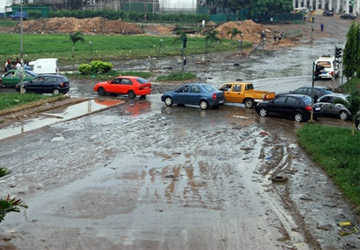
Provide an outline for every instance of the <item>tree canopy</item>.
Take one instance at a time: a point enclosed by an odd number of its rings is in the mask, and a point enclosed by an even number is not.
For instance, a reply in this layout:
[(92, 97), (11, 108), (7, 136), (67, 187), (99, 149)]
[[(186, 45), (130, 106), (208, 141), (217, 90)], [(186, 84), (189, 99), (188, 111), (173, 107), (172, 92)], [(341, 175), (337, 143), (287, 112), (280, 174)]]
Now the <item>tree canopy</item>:
[(220, 8), (223, 10), (227, 9), (231, 11), (235, 12), (243, 8), (247, 8), (249, 11), (251, 16), (260, 15), (273, 15), (278, 14), (287, 13), (293, 9), (292, 0), (207, 0), (208, 7), (215, 7)]

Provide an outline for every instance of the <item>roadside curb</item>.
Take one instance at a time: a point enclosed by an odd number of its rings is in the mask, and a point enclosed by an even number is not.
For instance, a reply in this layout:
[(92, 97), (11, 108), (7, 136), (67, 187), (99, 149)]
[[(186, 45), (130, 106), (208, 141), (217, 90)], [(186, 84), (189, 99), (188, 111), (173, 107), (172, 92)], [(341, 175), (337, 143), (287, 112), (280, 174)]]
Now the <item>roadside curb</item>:
[[(38, 107), (44, 104), (49, 103), (54, 103), (56, 102), (71, 98), (68, 96), (57, 96), (59, 97), (55, 97), (47, 99), (34, 102), (28, 104), (22, 105), (15, 107), (3, 110), (0, 111), (0, 116), (6, 115), (8, 114), (17, 112), (33, 108)], [(82, 101), (85, 99), (79, 99), (77, 101)], [(49, 107), (49, 109), (53, 108), (54, 107)]]

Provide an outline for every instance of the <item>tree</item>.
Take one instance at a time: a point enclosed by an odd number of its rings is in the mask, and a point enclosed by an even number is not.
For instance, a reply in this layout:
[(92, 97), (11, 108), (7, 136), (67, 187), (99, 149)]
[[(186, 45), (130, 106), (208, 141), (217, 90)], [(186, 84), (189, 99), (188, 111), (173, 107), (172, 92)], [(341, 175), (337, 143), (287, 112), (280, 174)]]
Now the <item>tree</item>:
[(206, 48), (206, 53), (208, 53), (208, 42), (221, 42), (220, 38), (218, 37), (217, 36), (219, 32), (215, 30), (211, 31), (206, 34), (205, 40)]
[(242, 31), (237, 29), (238, 28), (234, 28), (226, 33), (228, 34), (226, 35), (230, 35), (231, 33), (231, 40), (238, 35), (242, 36), (243, 34), (243, 32)]
[(357, 113), (360, 111), (360, 93), (358, 89), (356, 88), (354, 88), (349, 96), (345, 102), (345, 100), (340, 98), (336, 98), (333, 102), (332, 105), (339, 103), (343, 104), (350, 112), (352, 116), (353, 124), (352, 133), (353, 137), (355, 133), (355, 121)]
[(80, 32), (74, 32), (76, 33), (71, 33), (70, 36), (70, 40), (72, 43), (72, 58), (74, 58), (74, 51), (75, 45), (78, 41), (85, 42), (85, 40), (82, 33)]
[(359, 27), (360, 26), (355, 24), (354, 20), (351, 25), (347, 34), (347, 41), (344, 49), (343, 56), (343, 62), (344, 68), (343, 72), (345, 76), (349, 79), (349, 78), (353, 77), (358, 67), (358, 56), (359, 46), (358, 41)]

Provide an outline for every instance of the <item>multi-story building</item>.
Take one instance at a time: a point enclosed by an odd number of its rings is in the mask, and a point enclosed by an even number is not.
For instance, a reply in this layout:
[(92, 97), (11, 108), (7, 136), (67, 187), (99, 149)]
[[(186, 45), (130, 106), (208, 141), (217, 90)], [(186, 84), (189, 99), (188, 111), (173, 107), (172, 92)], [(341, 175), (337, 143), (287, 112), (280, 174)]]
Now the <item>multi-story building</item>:
[(352, 13), (356, 15), (360, 14), (360, 0), (293, 0), (293, 7), (296, 8), (307, 8), (310, 10), (325, 9), (329, 10), (333, 10), (337, 13)]

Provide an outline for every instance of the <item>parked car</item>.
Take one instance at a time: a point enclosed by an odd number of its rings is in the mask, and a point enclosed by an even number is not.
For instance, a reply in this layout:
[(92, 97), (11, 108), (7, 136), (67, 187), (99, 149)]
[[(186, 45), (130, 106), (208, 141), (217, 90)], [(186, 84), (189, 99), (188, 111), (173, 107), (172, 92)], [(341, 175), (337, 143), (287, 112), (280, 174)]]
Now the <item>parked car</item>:
[(323, 114), (325, 115), (338, 117), (342, 120), (346, 120), (351, 116), (351, 112), (342, 104), (338, 103), (336, 104), (332, 103), (337, 99), (343, 99), (344, 101), (348, 101), (347, 100), (348, 95), (341, 94), (337, 93), (332, 93), (334, 94), (328, 94), (323, 96), (319, 98), (317, 104), (321, 105)]
[(352, 14), (344, 14), (340, 16), (341, 19), (345, 19), (352, 20), (357, 19), (355, 18), (357, 17)]
[(334, 16), (334, 12), (331, 10), (326, 10), (323, 12), (323, 16)]
[(355, 120), (355, 124), (357, 129), (360, 131), (360, 113), (359, 111), (356, 115)]
[[(21, 16), (21, 12), (17, 11), (19, 12), (14, 13), (16, 14), (10, 15), (10, 19), (11, 18), (14, 20), (20, 20)], [(22, 14), (22, 18), (23, 20), (27, 20), (28, 18), (28, 13), (25, 11), (23, 11)]]
[(120, 76), (105, 82), (100, 82), (95, 85), (93, 89), (98, 92), (99, 96), (103, 96), (108, 93), (115, 94), (127, 94), (129, 99), (133, 99), (137, 96), (145, 97), (146, 95), (150, 94), (152, 90), (152, 86), (150, 82), (140, 77), (134, 76)]
[(245, 82), (230, 82), (223, 85), (219, 88), (219, 89), (224, 92), (225, 97), (225, 101), (231, 103), (242, 103), (248, 108), (252, 108), (257, 104), (255, 103), (261, 102), (264, 100), (270, 100), (274, 98), (275, 96), (275, 92), (263, 91), (254, 89), (253, 84)]
[[(330, 94), (334, 93), (329, 89), (331, 88), (320, 86), (314, 86), (314, 102), (317, 102), (318, 98), (326, 94)], [(282, 93), (275, 94), (278, 96), (285, 94), (294, 94), (307, 95), (311, 97), (312, 95), (312, 87), (301, 87), (293, 91)]]
[[(311, 106), (311, 99), (308, 95), (288, 94), (283, 94), (270, 101), (265, 101), (258, 104), (255, 108), (256, 111), (260, 116), (265, 117), (269, 115), (273, 115), (295, 119), (295, 121), (304, 122), (310, 119), (312, 107)], [(314, 108), (313, 114), (314, 120), (321, 115), (321, 106), (317, 104)]]
[[(40, 75), (29, 81), (23, 83), (23, 88), (24, 92), (46, 93), (52, 93), (55, 95), (57, 95), (61, 93), (64, 94), (68, 92), (70, 88), (69, 80), (65, 76), (59, 75)], [(16, 90), (19, 91), (21, 87), (19, 83), (16, 86)]]
[[(20, 77), (21, 75), (20, 70), (10, 70), (1, 76), (0, 81), (0, 86), (5, 87), (16, 87), (17, 84), (20, 83)], [(33, 72), (28, 70), (24, 70), (23, 73), (23, 82), (32, 80), (33, 79), (37, 76), (37, 74)]]
[(167, 91), (161, 96), (161, 100), (168, 106), (172, 106), (174, 104), (183, 105), (187, 104), (188, 105), (199, 105), (202, 110), (205, 110), (210, 107), (213, 108), (217, 107), (223, 104), (225, 100), (223, 92), (210, 85), (204, 84), (187, 84), (182, 86), (178, 89), (174, 91)]
[(59, 70), (57, 62), (59, 60), (56, 58), (39, 58), (38, 60), (32, 61), (29, 62), (29, 66), (32, 67), (33, 72), (37, 74), (59, 74)]

